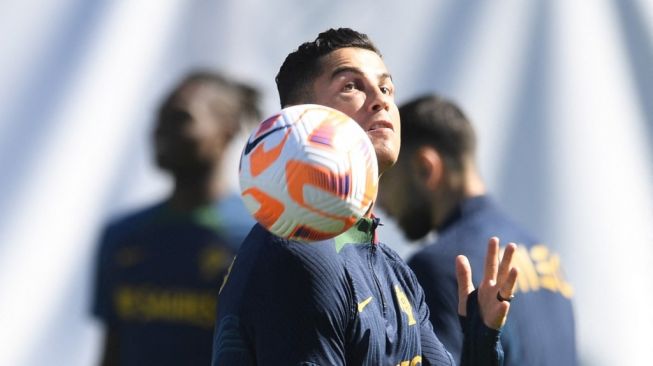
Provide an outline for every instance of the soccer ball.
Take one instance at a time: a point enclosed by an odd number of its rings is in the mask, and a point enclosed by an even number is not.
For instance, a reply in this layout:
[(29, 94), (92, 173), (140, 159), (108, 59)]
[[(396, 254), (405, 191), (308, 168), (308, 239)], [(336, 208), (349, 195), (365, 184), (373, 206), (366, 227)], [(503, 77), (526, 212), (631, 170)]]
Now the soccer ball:
[(375, 151), (369, 137), (355, 121), (340, 111), (320, 105), (306, 104), (286, 108), (262, 122), (250, 136), (242, 152), (239, 169), (239, 179), (242, 197), (246, 207), (256, 220), (269, 231), (280, 237), (306, 242), (329, 239), (346, 231), (368, 212), (377, 195), (378, 181), (378, 169)]

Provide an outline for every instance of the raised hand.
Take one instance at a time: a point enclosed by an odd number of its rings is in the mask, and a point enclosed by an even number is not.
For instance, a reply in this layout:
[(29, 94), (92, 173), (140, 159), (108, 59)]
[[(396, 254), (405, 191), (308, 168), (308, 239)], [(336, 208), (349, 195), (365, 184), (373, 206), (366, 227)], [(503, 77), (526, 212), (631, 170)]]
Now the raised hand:
[[(515, 288), (518, 272), (515, 267), (511, 267), (511, 263), (516, 247), (513, 243), (508, 244), (500, 262), (498, 257), (499, 253), (499, 240), (496, 236), (489, 240), (485, 263), (484, 276), (479, 286), (478, 293), (478, 299), (481, 315), (486, 326), (495, 329), (501, 328), (505, 323)], [(465, 256), (461, 255), (456, 258), (456, 269), (458, 285), (459, 299), (458, 312), (462, 317), (467, 315), (467, 298), (474, 289), (472, 281), (472, 271), (468, 260)]]

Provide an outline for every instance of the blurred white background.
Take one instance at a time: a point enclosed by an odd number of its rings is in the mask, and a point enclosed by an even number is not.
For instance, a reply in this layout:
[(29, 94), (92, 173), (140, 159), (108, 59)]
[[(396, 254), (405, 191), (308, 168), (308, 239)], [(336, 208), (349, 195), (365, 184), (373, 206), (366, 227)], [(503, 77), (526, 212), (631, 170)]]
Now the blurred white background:
[[(381, 49), (398, 89), (398, 103), (425, 92), (438, 91), (460, 103), (475, 123), (480, 139), (479, 161), (490, 189), (510, 212), (561, 254), (568, 278), (574, 286), (579, 354), (584, 365), (649, 365), (650, 331), (653, 326), (653, 45), (653, 3), (645, 0), (579, 1), (553, 0), (510, 1), (432, 0), (267, 1), (259, 0), (9, 0), (2, 3), (0, 14), (0, 336), (0, 365), (94, 365), (102, 332), (88, 314), (93, 256), (100, 227), (109, 217), (157, 200), (167, 192), (169, 181), (151, 166), (149, 136), (154, 111), (164, 92), (188, 70), (198, 66), (220, 70), (262, 88), (264, 115), (278, 110), (274, 76), (287, 53), (329, 27), (348, 26), (368, 34)], [(234, 146), (230, 180), (235, 189), (237, 156), (240, 146)], [(401, 237), (390, 222), (383, 229), (392, 241)], [(397, 247), (405, 256), (413, 247)]]

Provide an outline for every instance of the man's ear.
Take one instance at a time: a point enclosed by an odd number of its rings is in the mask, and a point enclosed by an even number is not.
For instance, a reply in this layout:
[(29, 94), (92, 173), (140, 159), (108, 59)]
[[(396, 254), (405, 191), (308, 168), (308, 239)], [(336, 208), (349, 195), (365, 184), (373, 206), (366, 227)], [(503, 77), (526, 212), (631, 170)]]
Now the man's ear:
[(442, 179), (444, 172), (444, 163), (439, 153), (433, 147), (427, 146), (422, 146), (415, 151), (412, 161), (413, 168), (418, 180), (429, 190), (436, 190)]

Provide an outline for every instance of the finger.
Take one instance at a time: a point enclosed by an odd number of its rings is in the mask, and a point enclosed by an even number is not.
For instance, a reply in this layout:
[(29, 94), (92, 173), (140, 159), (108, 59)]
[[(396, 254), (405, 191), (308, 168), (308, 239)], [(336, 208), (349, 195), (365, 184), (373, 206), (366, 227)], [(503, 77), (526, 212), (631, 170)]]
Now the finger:
[(516, 286), (516, 281), (518, 277), (519, 273), (518, 268), (514, 267), (510, 269), (510, 270), (505, 282), (501, 285), (500, 290), (500, 295), (505, 298), (511, 298), (515, 292)]
[(472, 281), (472, 276), (471, 267), (467, 258), (467, 257), (460, 255), (456, 257), (456, 274), (458, 285), (458, 299), (459, 297), (458, 311), (459, 315), (466, 316), (466, 305), (468, 296), (474, 289)]
[(497, 278), (497, 283), (500, 287), (504, 280), (505, 281), (511, 267), (513, 255), (516, 250), (516, 245), (513, 243), (509, 243), (506, 248), (499, 264)]
[(498, 254), (499, 240), (496, 236), (489, 239), (486, 257), (485, 261), (484, 276), (484, 282), (495, 281), (497, 272), (498, 260)]

